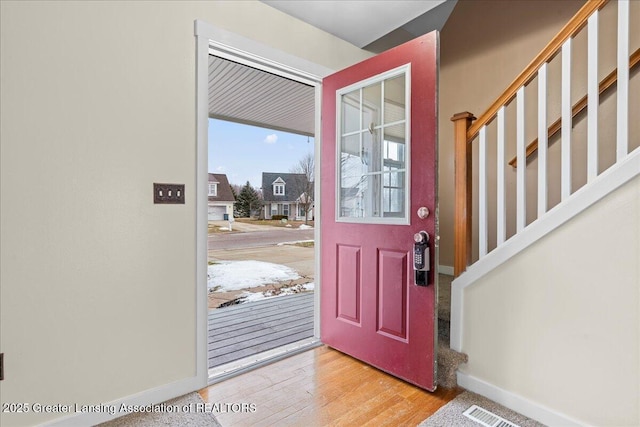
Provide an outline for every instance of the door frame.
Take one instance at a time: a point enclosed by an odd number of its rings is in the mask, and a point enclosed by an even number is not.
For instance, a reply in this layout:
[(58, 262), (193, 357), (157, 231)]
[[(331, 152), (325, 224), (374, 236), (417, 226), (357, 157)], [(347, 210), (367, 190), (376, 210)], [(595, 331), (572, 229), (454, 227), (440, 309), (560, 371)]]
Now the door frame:
[[(315, 87), (315, 140), (314, 155), (316, 160), (314, 174), (320, 176), (320, 162), (322, 78), (334, 72), (330, 69), (220, 28), (200, 20), (195, 20), (194, 25), (196, 41), (196, 182), (195, 190), (196, 212), (196, 376), (203, 387), (207, 385), (256, 367), (304, 350), (320, 342), (320, 221), (314, 224), (315, 268), (314, 311), (314, 337), (299, 344), (295, 343), (281, 348), (279, 352), (270, 352), (260, 359), (248, 365), (246, 361), (240, 361), (232, 373), (218, 372), (214, 380), (210, 378), (207, 355), (208, 333), (207, 321), (208, 315), (207, 292), (207, 246), (208, 204), (207, 192), (208, 180), (208, 58), (210, 54)], [(321, 203), (318, 196), (314, 202), (314, 214), (320, 219)], [(316, 195), (321, 195), (321, 180), (316, 177), (314, 191)]]

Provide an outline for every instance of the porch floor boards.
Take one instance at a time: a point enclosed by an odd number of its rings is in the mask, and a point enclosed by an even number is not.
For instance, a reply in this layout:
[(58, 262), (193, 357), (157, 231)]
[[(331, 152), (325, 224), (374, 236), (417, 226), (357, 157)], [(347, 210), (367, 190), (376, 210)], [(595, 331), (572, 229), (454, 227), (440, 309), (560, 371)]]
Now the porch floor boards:
[(427, 392), (328, 347), (323, 346), (291, 357), (200, 390), (200, 394), (205, 402), (233, 404), (242, 403), (255, 404), (255, 411), (214, 413), (216, 417), (223, 426), (342, 426), (417, 425), (459, 394), (461, 389), (439, 389), (433, 393)]
[(246, 303), (228, 307), (212, 310), (208, 317), (208, 368), (219, 366), (255, 354), (308, 338), (313, 336), (313, 292), (310, 292)]

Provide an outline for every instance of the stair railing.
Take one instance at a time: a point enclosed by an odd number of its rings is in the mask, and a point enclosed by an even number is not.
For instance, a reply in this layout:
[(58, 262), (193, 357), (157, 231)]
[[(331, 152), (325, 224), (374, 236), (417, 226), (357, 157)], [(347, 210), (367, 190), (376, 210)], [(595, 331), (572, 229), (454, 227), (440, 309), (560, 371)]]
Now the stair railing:
[[(487, 128), (495, 119), (497, 128), (496, 215), (496, 249), (507, 241), (506, 224), (506, 191), (505, 170), (508, 164), (505, 158), (505, 111), (507, 106), (515, 101), (516, 157), (512, 164), (516, 168), (516, 235), (527, 227), (526, 210), (526, 156), (538, 151), (537, 219), (548, 211), (547, 157), (550, 137), (561, 131), (561, 203), (571, 196), (571, 133), (574, 116), (587, 108), (587, 184), (598, 176), (598, 111), (601, 93), (617, 82), (616, 162), (622, 161), (629, 153), (629, 70), (638, 64), (638, 50), (629, 58), (629, 0), (618, 0), (617, 59), (617, 70), (612, 73), (617, 79), (609, 75), (602, 82), (598, 82), (598, 32), (599, 12), (610, 0), (589, 0), (478, 119), (468, 112), (456, 114), (450, 119), (454, 122), (455, 170), (454, 274), (457, 278), (471, 264), (473, 220), (472, 214), (472, 142), (478, 139), (478, 255), (480, 259), (488, 254)], [(575, 105), (571, 105), (571, 91), (572, 41), (585, 26), (587, 33), (587, 96)], [(562, 57), (561, 96), (561, 118), (550, 126), (547, 122), (547, 85), (548, 63), (560, 53)], [(528, 148), (525, 139), (525, 87), (537, 78), (538, 84), (537, 138)]]
[[(609, 90), (612, 89), (617, 82), (617, 69), (615, 69), (600, 82), (599, 87), (599, 97), (606, 95)], [(587, 96), (585, 95), (572, 106), (572, 119), (574, 119), (585, 110), (588, 104), (587, 101)], [(561, 117), (549, 126), (548, 131), (548, 135), (549, 143), (551, 143), (551, 138), (557, 134), (562, 128)], [(629, 71), (634, 70), (640, 63), (640, 49), (636, 49), (629, 59)], [(526, 148), (526, 157), (527, 159), (537, 151), (538, 141), (536, 137)], [(513, 157), (508, 163), (513, 167), (517, 167), (517, 157)]]

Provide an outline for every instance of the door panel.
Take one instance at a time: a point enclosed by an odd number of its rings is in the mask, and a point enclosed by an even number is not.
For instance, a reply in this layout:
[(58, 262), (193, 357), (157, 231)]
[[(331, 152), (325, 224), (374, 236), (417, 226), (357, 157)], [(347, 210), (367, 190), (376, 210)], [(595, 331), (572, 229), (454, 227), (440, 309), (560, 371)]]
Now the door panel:
[(336, 283), (337, 304), (336, 311), (337, 318), (343, 320), (356, 324), (360, 324), (360, 307), (361, 303), (360, 298), (361, 283), (360, 276), (360, 259), (361, 249), (358, 247), (338, 244), (337, 267), (337, 271), (338, 275)]
[(378, 263), (379, 269), (377, 281), (378, 287), (377, 291), (378, 299), (377, 318), (377, 328), (378, 332), (389, 337), (404, 340), (406, 341), (408, 305), (407, 297), (408, 293), (407, 262), (407, 253), (402, 251), (379, 250), (378, 257)]
[[(437, 180), (437, 137), (436, 130), (438, 34), (433, 32), (330, 76), (323, 81), (321, 170), (322, 188), (322, 228), (321, 339), (328, 345), (428, 390), (435, 390), (436, 304), (437, 255), (435, 245), (437, 230)], [(430, 270), (427, 275), (428, 286), (417, 286), (414, 281), (413, 260), (413, 235), (423, 230), (430, 235)], [(432, 214), (421, 220), (415, 212), (424, 205)]]

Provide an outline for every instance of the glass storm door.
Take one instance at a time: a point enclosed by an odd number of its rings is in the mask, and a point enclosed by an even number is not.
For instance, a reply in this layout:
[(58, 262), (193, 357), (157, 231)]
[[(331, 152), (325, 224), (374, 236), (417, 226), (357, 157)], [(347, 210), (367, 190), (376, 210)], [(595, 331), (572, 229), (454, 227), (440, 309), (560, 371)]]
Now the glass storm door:
[[(323, 80), (321, 170), (322, 187), (321, 284), (321, 338), (325, 344), (425, 389), (435, 390), (437, 322), (436, 309), (437, 258), (434, 245), (437, 228), (437, 114), (437, 84), (438, 34), (433, 32), (327, 77)], [(430, 237), (430, 269), (426, 274), (426, 286), (417, 286), (414, 271), (414, 235), (424, 230)], [(416, 213), (423, 206), (432, 213), (424, 219)]]

